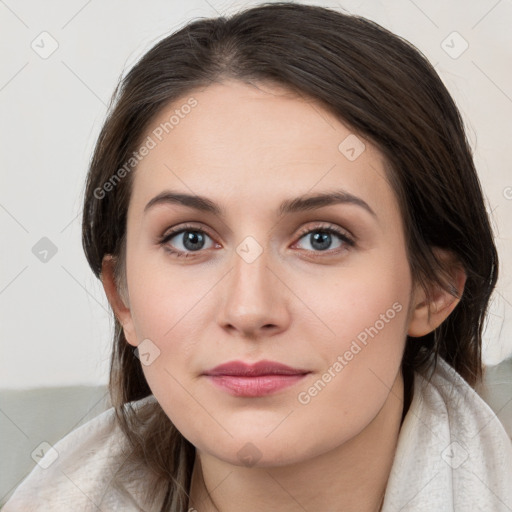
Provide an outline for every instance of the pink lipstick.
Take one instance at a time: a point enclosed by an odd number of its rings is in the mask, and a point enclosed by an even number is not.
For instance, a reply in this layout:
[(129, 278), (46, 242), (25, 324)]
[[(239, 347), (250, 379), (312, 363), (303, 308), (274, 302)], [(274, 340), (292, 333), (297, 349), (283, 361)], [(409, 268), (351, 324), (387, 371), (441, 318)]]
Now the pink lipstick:
[(269, 395), (287, 387), (291, 386), (303, 379), (305, 375), (311, 373), (309, 370), (293, 368), (283, 364), (266, 360), (262, 360), (254, 364), (248, 364), (241, 361), (233, 361), (222, 364), (204, 373), (213, 384), (222, 389), (235, 396), (244, 397), (256, 397)]

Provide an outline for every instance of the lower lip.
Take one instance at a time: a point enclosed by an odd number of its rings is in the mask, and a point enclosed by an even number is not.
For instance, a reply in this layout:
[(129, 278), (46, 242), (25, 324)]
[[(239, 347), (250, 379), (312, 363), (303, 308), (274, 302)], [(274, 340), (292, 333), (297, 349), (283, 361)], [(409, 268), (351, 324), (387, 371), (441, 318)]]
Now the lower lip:
[(235, 396), (244, 397), (256, 397), (268, 395), (295, 384), (304, 378), (308, 374), (295, 374), (293, 375), (271, 375), (248, 377), (223, 375), (213, 376), (207, 376), (212, 383), (217, 386)]

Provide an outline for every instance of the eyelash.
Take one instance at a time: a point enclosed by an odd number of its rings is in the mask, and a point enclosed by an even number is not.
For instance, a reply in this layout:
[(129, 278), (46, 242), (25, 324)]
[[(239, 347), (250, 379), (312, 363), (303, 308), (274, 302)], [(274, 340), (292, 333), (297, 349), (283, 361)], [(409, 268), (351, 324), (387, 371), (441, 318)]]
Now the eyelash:
[[(355, 241), (351, 238), (343, 231), (331, 224), (321, 224), (316, 226), (305, 228), (298, 234), (298, 240), (299, 240), (309, 233), (319, 232), (337, 235), (344, 243), (343, 247), (334, 250), (322, 251), (306, 251), (308, 252), (319, 253), (317, 257), (326, 254), (333, 256), (348, 249), (346, 246), (350, 248), (355, 247)], [(191, 231), (205, 234), (212, 238), (206, 231), (195, 226), (191, 225), (184, 225), (177, 229), (163, 235), (158, 239), (157, 243), (163, 247), (166, 252), (176, 257), (194, 257), (194, 252), (187, 252), (171, 249), (167, 244), (170, 239), (179, 234), (187, 231)], [(198, 253), (203, 251), (194, 251)]]

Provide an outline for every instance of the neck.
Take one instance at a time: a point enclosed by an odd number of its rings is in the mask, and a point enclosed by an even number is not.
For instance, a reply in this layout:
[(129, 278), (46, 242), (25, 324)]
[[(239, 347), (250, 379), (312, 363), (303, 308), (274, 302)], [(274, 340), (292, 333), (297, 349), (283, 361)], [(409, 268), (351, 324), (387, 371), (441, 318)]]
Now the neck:
[(276, 510), (287, 512), (309, 510), (341, 510), (345, 512), (376, 512), (380, 510), (395, 452), (404, 409), (404, 382), (400, 371), (384, 405), (372, 421), (356, 436), (334, 449), (290, 466), (256, 467), (248, 468), (229, 464), (197, 449), (191, 483), (189, 507), (200, 512), (220, 512)]

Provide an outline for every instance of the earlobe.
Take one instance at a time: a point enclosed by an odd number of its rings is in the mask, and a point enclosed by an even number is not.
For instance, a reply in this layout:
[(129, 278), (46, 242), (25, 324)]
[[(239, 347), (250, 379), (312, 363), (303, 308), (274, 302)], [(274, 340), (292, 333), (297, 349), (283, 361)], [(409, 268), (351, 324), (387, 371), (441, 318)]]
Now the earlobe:
[(449, 279), (452, 284), (451, 293), (434, 284), (431, 290), (432, 297), (430, 303), (428, 303), (426, 294), (422, 287), (418, 284), (413, 295), (413, 309), (410, 316), (408, 330), (407, 334), (412, 337), (420, 337), (426, 335), (434, 330), (445, 321), (459, 303), (463, 293), (467, 277), (463, 268), (455, 262), (448, 252), (437, 248), (434, 252), (442, 259), (449, 262)]
[(104, 291), (118, 321), (122, 324), (124, 333), (127, 341), (134, 346), (138, 345), (132, 318), (131, 311), (123, 299), (115, 281), (114, 272), (115, 266), (117, 262), (114, 256), (109, 254), (104, 256), (102, 263), (102, 271), (100, 276)]

